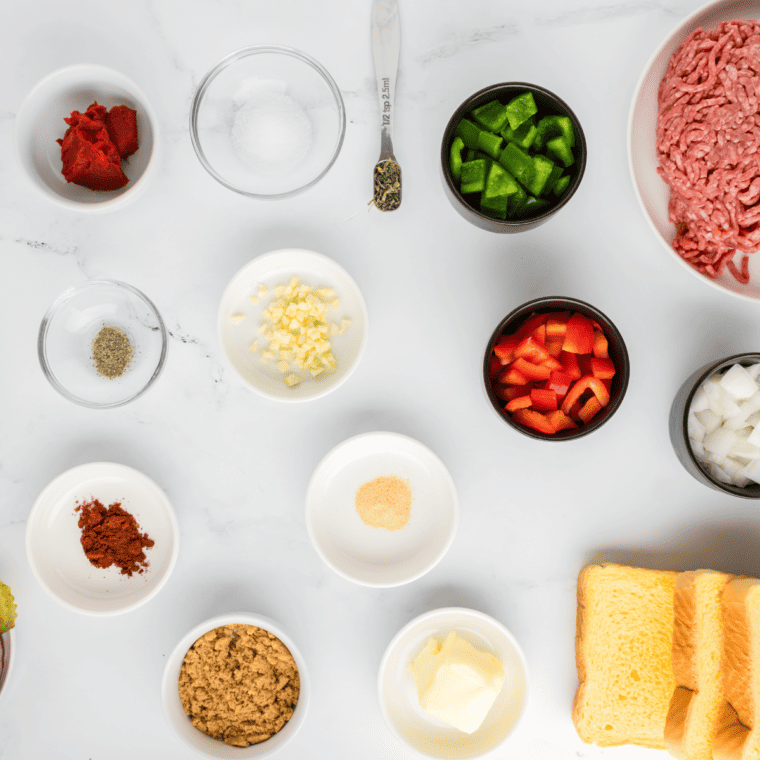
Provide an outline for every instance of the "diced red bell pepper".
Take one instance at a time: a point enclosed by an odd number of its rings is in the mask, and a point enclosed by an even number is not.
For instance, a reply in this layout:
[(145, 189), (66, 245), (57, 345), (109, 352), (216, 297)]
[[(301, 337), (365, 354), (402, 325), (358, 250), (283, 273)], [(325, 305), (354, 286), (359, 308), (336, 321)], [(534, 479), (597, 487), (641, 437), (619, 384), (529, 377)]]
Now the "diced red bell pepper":
[(489, 376), (493, 378), (497, 377), (501, 371), (503, 367), (501, 360), (495, 355), (491, 355), (489, 359)]
[(549, 435), (551, 435), (556, 431), (548, 421), (545, 415), (540, 412), (525, 408), (517, 410), (513, 415), (513, 419), (524, 426), (534, 429), (539, 432)]
[(557, 393), (550, 389), (543, 389), (533, 388), (530, 393), (530, 397), (533, 408), (539, 411), (555, 411), (558, 407)]
[(524, 385), (515, 385), (507, 386), (497, 385), (495, 389), (496, 396), (505, 401), (510, 401), (519, 396), (524, 396), (529, 395), (533, 387), (532, 382)]
[(591, 419), (594, 416), (602, 409), (602, 405), (596, 396), (591, 396), (585, 404), (581, 408), (578, 413), (579, 419), (586, 425)]
[(509, 367), (515, 370), (530, 380), (544, 380), (549, 379), (551, 371), (550, 368), (542, 364), (534, 364), (522, 358), (516, 358)]
[(601, 406), (606, 406), (610, 399), (610, 395), (602, 380), (587, 374), (577, 381), (570, 389), (564, 399), (561, 407), (562, 411), (568, 414), (575, 403), (580, 401), (581, 397), (585, 392), (590, 390), (599, 401)]
[(590, 361), (593, 355), (587, 355), (577, 355), (578, 362), (579, 368), (581, 372), (581, 376), (589, 375), (593, 374)]
[(547, 335), (546, 348), (549, 355), (555, 358), (559, 357), (562, 351), (563, 337), (551, 338)]
[(514, 358), (514, 351), (519, 341), (513, 336), (502, 336), (494, 347), (493, 351), (496, 357), (500, 360), (503, 365), (509, 364)]
[(614, 377), (616, 370), (613, 362), (608, 358), (600, 358), (594, 357), (590, 359), (591, 371), (594, 376), (603, 379), (610, 379)]
[(594, 329), (593, 353), (596, 358), (608, 358), (608, 341), (601, 329)]
[(532, 397), (529, 393), (528, 395), (517, 396), (508, 402), (504, 408), (509, 412), (513, 412), (519, 409), (527, 408), (532, 405)]
[(564, 339), (566, 333), (567, 323), (571, 315), (570, 312), (553, 312), (548, 315), (546, 325), (546, 329), (547, 341), (550, 337), (561, 337)]
[(533, 363), (542, 363), (545, 359), (550, 358), (545, 346), (532, 335), (530, 335), (519, 343), (514, 350), (514, 354), (515, 358), (520, 357), (524, 358)]
[(552, 356), (548, 356), (542, 363), (543, 365), (547, 367), (552, 371), (558, 371), (562, 369), (562, 365), (559, 360)]
[(549, 379), (546, 383), (545, 388), (548, 389), (553, 390), (559, 399), (563, 399), (567, 393), (574, 379), (567, 374), (561, 371), (552, 371)]
[(543, 344), (546, 340), (546, 330), (544, 324), (537, 326), (537, 328), (530, 334)]
[(578, 354), (588, 354), (592, 353), (594, 342), (594, 334), (592, 321), (577, 312), (572, 314), (568, 321), (562, 350)]
[(555, 432), (558, 432), (564, 429), (576, 428), (579, 426), (573, 421), (574, 420), (559, 409), (547, 414), (546, 418), (550, 425), (554, 428)]
[(526, 320), (514, 334), (515, 339), (519, 342), (530, 335), (540, 326), (545, 324), (547, 318), (547, 314), (536, 314)]
[(530, 378), (524, 375), (516, 369), (514, 369), (511, 365), (502, 370), (501, 374), (497, 378), (498, 382), (516, 386), (524, 385), (530, 381)]
[(577, 354), (564, 351), (560, 355), (559, 359), (563, 372), (571, 377), (571, 379), (576, 380), (580, 379), (582, 375), (578, 362)]

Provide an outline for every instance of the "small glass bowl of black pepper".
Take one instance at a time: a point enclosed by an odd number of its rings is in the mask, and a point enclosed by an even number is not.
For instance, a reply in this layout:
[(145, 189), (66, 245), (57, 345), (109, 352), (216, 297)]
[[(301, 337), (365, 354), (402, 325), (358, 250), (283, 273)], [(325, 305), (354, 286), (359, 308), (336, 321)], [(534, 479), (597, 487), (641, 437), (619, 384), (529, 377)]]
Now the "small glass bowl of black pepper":
[(156, 307), (143, 293), (126, 283), (109, 280), (99, 280), (72, 287), (60, 295), (47, 311), (41, 323), (38, 338), (38, 356), (43, 372), (54, 388), (69, 400), (89, 408), (112, 408), (126, 404), (143, 394), (157, 379), (164, 366), (167, 350), (166, 328)]

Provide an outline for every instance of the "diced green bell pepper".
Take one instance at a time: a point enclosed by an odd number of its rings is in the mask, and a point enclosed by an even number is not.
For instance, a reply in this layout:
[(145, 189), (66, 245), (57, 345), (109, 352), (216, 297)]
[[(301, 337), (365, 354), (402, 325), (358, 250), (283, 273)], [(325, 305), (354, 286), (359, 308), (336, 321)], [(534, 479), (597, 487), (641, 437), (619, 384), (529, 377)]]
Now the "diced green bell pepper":
[(538, 112), (532, 92), (528, 91), (512, 99), (506, 106), (507, 116), (510, 127), (515, 130), (532, 116)]
[(555, 183), (552, 191), (555, 196), (559, 196), (563, 194), (566, 190), (570, 182), (571, 178), (568, 174), (559, 178)]
[(552, 191), (558, 179), (562, 176), (563, 172), (563, 168), (555, 164), (551, 174), (548, 179), (545, 185), (543, 190), (542, 195), (546, 195)]
[(524, 188), (518, 186), (518, 192), (511, 196), (510, 197), (508, 209), (510, 216), (519, 216), (521, 215), (529, 196), (523, 189)]
[(528, 188), (533, 179), (534, 171), (534, 165), (531, 156), (513, 143), (507, 143), (499, 159), (499, 161), (506, 170), (520, 182), (523, 186)]
[(472, 111), (472, 116), (481, 126), (490, 131), (496, 133), (500, 132), (507, 122), (507, 107), (497, 100), (493, 100), (481, 106)]
[(550, 159), (540, 154), (537, 154), (532, 157), (534, 172), (529, 184), (526, 185), (526, 189), (535, 196), (541, 195), (551, 175), (555, 165)]
[(456, 134), (460, 137), (468, 148), (475, 149), (478, 147), (478, 142), (481, 131), (479, 127), (472, 122), (466, 119), (462, 119), (458, 124), (455, 130)]
[(486, 214), (506, 219), (509, 197), (518, 192), (519, 186), (513, 177), (498, 163), (492, 162), (488, 170), (485, 186), (481, 196), (481, 210)]
[(477, 159), (472, 161), (467, 161), (462, 164), (461, 173), (461, 192), (464, 194), (478, 192), (482, 192), (485, 186), (487, 163), (485, 159)]
[(520, 215), (524, 217), (531, 216), (539, 210), (549, 205), (549, 201), (542, 198), (538, 198), (528, 195), (525, 203), (521, 210)]
[(478, 147), (493, 159), (498, 160), (501, 154), (503, 143), (501, 136), (485, 131), (481, 131), (479, 136)]
[(514, 178), (498, 163), (492, 162), (487, 174), (485, 186), (483, 192), (483, 198), (507, 197), (518, 191), (518, 185)]
[(465, 154), (465, 156), (464, 160), (467, 161), (471, 161), (478, 157), (477, 155), (477, 151), (473, 149), (468, 148)]
[(575, 160), (571, 149), (563, 136), (558, 136), (547, 141), (546, 146), (547, 153), (561, 163), (567, 168), (573, 164)]
[(535, 150), (542, 150), (549, 139), (559, 136), (564, 137), (570, 149), (575, 146), (575, 135), (571, 119), (566, 116), (553, 115), (542, 118), (537, 125), (538, 131), (534, 146)]
[(461, 177), (462, 157), (462, 151), (465, 147), (462, 139), (457, 135), (452, 142), (451, 146), (449, 159), (452, 176), (455, 181), (459, 182)]
[(532, 146), (537, 132), (537, 128), (532, 118), (531, 118), (515, 130), (508, 126), (501, 130), (501, 134), (506, 141), (515, 143), (520, 147), (527, 150)]

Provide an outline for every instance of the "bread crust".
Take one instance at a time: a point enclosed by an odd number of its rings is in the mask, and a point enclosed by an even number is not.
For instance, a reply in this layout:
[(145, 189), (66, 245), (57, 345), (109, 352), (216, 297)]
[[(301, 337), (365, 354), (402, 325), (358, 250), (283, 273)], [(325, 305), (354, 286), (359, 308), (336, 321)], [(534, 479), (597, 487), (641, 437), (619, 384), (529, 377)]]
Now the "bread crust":
[(754, 730), (758, 721), (758, 699), (754, 690), (760, 689), (760, 587), (760, 581), (752, 578), (738, 578), (727, 585), (723, 598), (722, 610), (725, 635), (723, 664), (726, 705), (721, 714), (713, 755), (716, 760), (758, 760), (760, 753), (760, 732)]
[(672, 654), (672, 666), (676, 688), (671, 699), (666, 720), (664, 736), (668, 752), (680, 760), (711, 760), (722, 705), (724, 701), (722, 667), (723, 642), (722, 597), (727, 584), (736, 577), (709, 570), (698, 570), (678, 574), (674, 592), (674, 620)]
[(579, 686), (573, 703), (572, 718), (579, 736), (584, 742), (606, 747), (629, 743), (664, 750), (664, 726), (667, 709), (674, 686), (670, 661), (672, 638), (673, 594), (677, 573), (636, 568), (615, 564), (587, 566), (579, 575), (577, 589), (577, 611), (575, 648)]

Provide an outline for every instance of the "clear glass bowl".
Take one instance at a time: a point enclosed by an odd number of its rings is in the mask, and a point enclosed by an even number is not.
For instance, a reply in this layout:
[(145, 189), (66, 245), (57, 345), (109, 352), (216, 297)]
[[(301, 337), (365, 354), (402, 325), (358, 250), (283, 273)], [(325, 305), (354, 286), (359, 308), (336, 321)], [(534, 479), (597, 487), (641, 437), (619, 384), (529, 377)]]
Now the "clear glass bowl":
[[(333, 165), (342, 147), (346, 122), (344, 104), (338, 87), (327, 71), (315, 60), (303, 52), (285, 46), (265, 45), (245, 48), (225, 57), (209, 71), (199, 85), (193, 101), (190, 116), (190, 133), (193, 146), (202, 165), (222, 185), (241, 194), (261, 199), (277, 199), (292, 196), (307, 190), (319, 181)], [(270, 106), (268, 129), (261, 128), (260, 134), (269, 135), (272, 125), (280, 124), (281, 116), (271, 112), (273, 99), (283, 94), (293, 99), (303, 110), (311, 125), (311, 144), (303, 160), (278, 167), (244, 162), (233, 144), (232, 132), (236, 112), (256, 97), (261, 99), (262, 107)]]
[[(112, 408), (126, 404), (141, 395), (159, 376), (164, 366), (167, 350), (167, 337), (164, 324), (154, 304), (136, 288), (118, 281), (101, 280), (89, 282), (67, 290), (50, 306), (41, 323), (38, 338), (38, 356), (44, 374), (56, 390), (73, 402), (92, 408)], [(113, 379), (105, 378), (96, 371), (92, 354), (92, 343), (103, 326), (117, 327), (127, 335), (133, 347), (133, 358), (125, 373)]]

